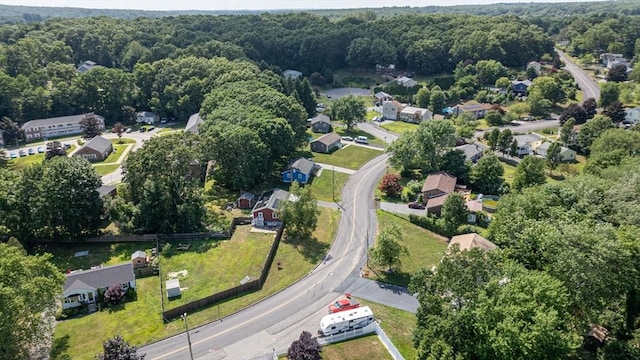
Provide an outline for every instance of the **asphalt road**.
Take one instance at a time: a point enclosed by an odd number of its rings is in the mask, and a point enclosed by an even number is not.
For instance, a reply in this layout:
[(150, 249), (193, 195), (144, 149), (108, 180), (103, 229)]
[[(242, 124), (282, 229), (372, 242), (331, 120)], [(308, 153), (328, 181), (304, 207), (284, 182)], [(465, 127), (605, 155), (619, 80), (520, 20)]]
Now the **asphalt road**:
[[(387, 155), (383, 154), (368, 163), (350, 177), (343, 189), (341, 206), (343, 212), (334, 242), (324, 261), (313, 271), (291, 286), (272, 296), (252, 306), (222, 320), (194, 329), (190, 332), (194, 359), (242, 359), (263, 358), (271, 353), (274, 348), (279, 352), (284, 351), (292, 341), (298, 338), (303, 329), (315, 334), (319, 326), (319, 321), (327, 313), (326, 306), (341, 294), (349, 291), (348, 287), (359, 274), (364, 263), (367, 246), (372, 246), (375, 232), (375, 211), (372, 206), (375, 186), (386, 170)], [(170, 359), (189, 359), (189, 353), (185, 333), (140, 348), (140, 353), (147, 353), (146, 360)], [(286, 259), (282, 265), (286, 270)]]
[(565, 64), (564, 69), (571, 73), (575, 81), (583, 92), (583, 99), (592, 98), (599, 101), (600, 95), (600, 90), (598, 84), (589, 77), (586, 72), (583, 71), (581, 67), (572, 62), (572, 60), (563, 52), (556, 48), (556, 51), (561, 59)]

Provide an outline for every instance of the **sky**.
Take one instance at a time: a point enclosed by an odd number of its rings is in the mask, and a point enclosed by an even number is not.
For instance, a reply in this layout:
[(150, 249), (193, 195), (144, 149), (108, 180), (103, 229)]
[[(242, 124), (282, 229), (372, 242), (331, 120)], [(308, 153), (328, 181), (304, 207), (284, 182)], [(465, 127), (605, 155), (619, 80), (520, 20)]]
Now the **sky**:
[[(479, 5), (484, 4), (533, 2), (529, 0), (403, 0), (313, 0), (309, 1), (299, 0), (245, 0), (241, 1), (235, 0), (94, 0), (90, 1), (84, 0), (0, 0), (0, 4), (11, 5), (58, 7), (73, 7), (103, 9), (167, 10), (265, 10), (288, 9), (332, 9), (374, 7), (407, 6), (418, 7), (434, 5), (444, 6), (449, 5), (465, 5), (472, 4)], [(535, 2), (557, 2), (557, 0), (536, 0)], [(563, 2), (576, 2), (580, 0), (563, 0)], [(583, 1), (595, 1), (593, 0), (582, 0)]]

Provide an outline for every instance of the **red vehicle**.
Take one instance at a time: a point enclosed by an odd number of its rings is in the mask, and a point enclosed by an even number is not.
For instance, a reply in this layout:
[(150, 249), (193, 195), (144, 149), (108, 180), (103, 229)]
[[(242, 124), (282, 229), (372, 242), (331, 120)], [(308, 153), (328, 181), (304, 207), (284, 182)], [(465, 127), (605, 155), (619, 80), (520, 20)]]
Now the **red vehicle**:
[(352, 299), (350, 294), (346, 294), (344, 298), (340, 299), (329, 305), (329, 313), (334, 313), (348, 310), (360, 307), (359, 303)]

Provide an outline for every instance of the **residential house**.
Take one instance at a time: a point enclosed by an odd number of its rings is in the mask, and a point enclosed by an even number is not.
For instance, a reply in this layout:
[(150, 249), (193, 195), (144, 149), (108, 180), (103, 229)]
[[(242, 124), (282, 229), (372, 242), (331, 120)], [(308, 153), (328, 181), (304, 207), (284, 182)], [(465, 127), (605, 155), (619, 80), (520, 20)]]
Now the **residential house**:
[(422, 189), (423, 200), (426, 201), (426, 200), (448, 194), (454, 191), (457, 179), (456, 177), (449, 174), (443, 171), (438, 172), (429, 174), (426, 179)]
[(104, 185), (103, 185), (99, 188), (97, 190), (100, 195), (101, 198), (104, 199), (108, 197), (109, 198), (114, 199), (117, 194), (117, 190), (116, 186), (112, 185), (108, 185), (106, 184)]
[(414, 80), (405, 76), (403, 76), (396, 79), (397, 86), (398, 85), (409, 88), (409, 87), (413, 87), (418, 85), (418, 83)]
[(560, 40), (556, 42), (556, 45), (563, 47), (568, 46), (570, 42), (569, 40)]
[(283, 75), (285, 78), (286, 79), (290, 79), (295, 80), (301, 77), (302, 77), (302, 73), (299, 71), (290, 69), (286, 69), (288, 70), (283, 71)]
[(540, 73), (542, 69), (542, 65), (539, 62), (533, 61), (529, 63), (528, 62), (526, 69), (533, 68), (537, 74), (541, 74)]
[(395, 98), (391, 95), (381, 91), (374, 94), (374, 100), (376, 105), (379, 106), (385, 102), (388, 101), (393, 101), (394, 99)]
[(438, 216), (440, 216), (444, 203), (450, 194), (448, 193), (440, 196), (428, 199), (425, 206), (427, 215), (428, 214), (432, 214)]
[(527, 94), (528, 89), (532, 84), (533, 83), (529, 80), (524, 80), (520, 81), (518, 80), (514, 80), (511, 87), (513, 94), (517, 96), (526, 96)]
[(89, 270), (80, 270), (67, 273), (65, 283), (63, 287), (63, 309), (67, 309), (77, 307), (83, 304), (95, 304), (107, 288), (112, 286), (119, 285), (125, 290), (131, 288), (135, 289), (136, 285), (132, 262), (126, 262), (120, 264), (93, 268)]
[(144, 267), (148, 264), (149, 260), (148, 256), (147, 256), (145, 251), (144, 251), (139, 250), (134, 252), (131, 256), (131, 262), (134, 268), (137, 268)]
[(466, 158), (472, 162), (475, 163), (482, 157), (485, 147), (477, 143), (470, 144), (466, 144), (454, 147), (464, 152)]
[(635, 107), (637, 108), (629, 108), (625, 109), (625, 118), (623, 122), (625, 124), (629, 124), (634, 125), (639, 123), (640, 121), (640, 107)]
[(302, 157), (289, 164), (288, 169), (282, 172), (282, 181), (286, 183), (291, 183), (295, 181), (299, 182), (301, 184), (306, 184), (310, 179), (313, 173), (315, 166), (315, 162)]
[(532, 154), (537, 147), (542, 144), (542, 138), (537, 135), (533, 134), (525, 134), (521, 135), (515, 135), (514, 138), (518, 145), (517, 156), (521, 157)]
[(324, 135), (310, 142), (310, 147), (311, 151), (315, 152), (324, 153), (330, 153), (337, 149), (341, 148), (342, 145), (340, 136), (333, 132)]
[(427, 120), (431, 120), (433, 116), (433, 112), (425, 108), (412, 107), (408, 106), (400, 110), (399, 119), (403, 121), (417, 124)]
[[(20, 127), (25, 132), (25, 137), (27, 142), (58, 137), (80, 134), (83, 132), (81, 122), (89, 113), (84, 114), (42, 119), (32, 120), (25, 123)], [(96, 115), (99, 130), (104, 130), (104, 118), (98, 115)]]
[(474, 103), (470, 104), (458, 105), (452, 108), (450, 113), (454, 116), (459, 116), (464, 113), (468, 113), (472, 114), (474, 118), (479, 119), (483, 118), (487, 112), (495, 108), (498, 109), (500, 108), (496, 106), (491, 104), (482, 103), (482, 104)]
[(260, 200), (255, 205), (252, 211), (252, 225), (258, 227), (276, 227), (281, 225), (280, 219), (278, 219), (277, 214), (278, 207), (281, 202), (290, 199), (290, 195), (287, 191), (279, 189), (274, 189), (274, 190), (263, 194)]
[(139, 123), (153, 124), (157, 122), (159, 122), (159, 117), (158, 115), (148, 111), (142, 111), (144, 112), (139, 112), (137, 113), (136, 122)]
[(79, 156), (85, 159), (93, 162), (98, 161), (102, 161), (108, 157), (113, 151), (113, 146), (111, 141), (101, 136), (96, 136), (86, 143), (72, 155)]
[(240, 195), (236, 202), (237, 207), (241, 209), (251, 209), (253, 208), (255, 204), (257, 199), (255, 195), (253, 193), (245, 192)]
[(326, 115), (322, 114), (318, 114), (310, 119), (310, 127), (314, 133), (329, 133), (332, 129), (330, 118)]
[(395, 76), (396, 68), (395, 69), (395, 64), (384, 65), (376, 64), (375, 70), (377, 75), (378, 74), (391, 76)]
[(392, 101), (388, 101), (384, 102), (383, 101), (382, 110), (383, 119), (390, 120), (396, 120), (399, 118), (399, 114), (403, 106), (400, 102), (393, 100)]
[[(560, 155), (560, 161), (564, 162), (575, 161), (577, 155), (576, 151), (570, 149), (563, 146), (561, 146)], [(546, 158), (548, 150), (552, 143), (550, 142), (544, 142), (535, 148), (535, 153), (540, 156)]]
[(495, 244), (485, 238), (481, 236), (476, 233), (469, 233), (467, 234), (459, 235), (452, 237), (447, 248), (447, 252), (450, 252), (453, 246), (457, 244), (461, 251), (470, 250), (474, 248), (478, 248), (482, 250), (487, 251), (493, 250), (497, 248)]
[(204, 122), (204, 118), (200, 117), (199, 113), (195, 113), (190, 116), (185, 127), (185, 131), (197, 134), (199, 133), (199, 129), (200, 125)]
[(83, 62), (77, 67), (77, 71), (80, 73), (85, 73), (95, 68), (103, 67), (101, 65), (97, 65), (95, 62), (88, 60)]
[(619, 61), (624, 60), (626, 63), (626, 59), (625, 59), (623, 54), (611, 53), (601, 53), (599, 57), (603, 65), (608, 66), (610, 62)]
[(467, 221), (468, 223), (475, 224), (477, 220), (477, 214), (482, 212), (483, 211), (483, 207), (482, 200), (470, 200), (465, 202), (465, 204), (469, 213), (468, 214)]

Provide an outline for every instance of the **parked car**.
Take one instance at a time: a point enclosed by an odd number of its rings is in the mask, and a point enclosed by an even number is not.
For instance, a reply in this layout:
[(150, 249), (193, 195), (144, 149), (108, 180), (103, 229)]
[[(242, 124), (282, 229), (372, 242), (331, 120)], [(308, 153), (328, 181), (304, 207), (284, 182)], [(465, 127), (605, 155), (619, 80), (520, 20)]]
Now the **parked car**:
[(155, 126), (150, 126), (147, 130), (147, 131), (151, 131), (155, 129)]
[(65, 150), (66, 150), (71, 148), (71, 144), (65, 143), (64, 146), (63, 146)]
[(169, 121), (168, 120), (167, 118), (162, 118), (160, 122), (162, 123), (160, 124), (165, 124)]
[(142, 133), (145, 132), (147, 129), (144, 127), (142, 127), (138, 130)]
[(38, 153), (44, 153), (44, 149), (42, 147), (38, 147), (37, 150)]
[(33, 148), (29, 148), (28, 150), (28, 154), (31, 155), (32, 155), (36, 154), (36, 152)]
[(364, 144), (368, 144), (368, 138), (365, 136), (359, 136), (355, 138), (355, 142), (357, 143)]
[(415, 201), (413, 202), (408, 203), (408, 207), (412, 209), (425, 209), (425, 207), (422, 203), (416, 202)]
[(124, 132), (127, 133), (131, 133), (132, 132), (132, 128), (126, 128)]
[(372, 121), (377, 122), (381, 122), (381, 120), (382, 122), (381, 117), (377, 116), (373, 118)]
[(18, 156), (15, 152), (11, 152), (10, 154), (10, 158), (13, 159), (17, 158)]
[(27, 154), (24, 150), (20, 150), (19, 153), (20, 157), (27, 156)]
[(343, 136), (342, 135), (341, 140), (346, 141), (353, 141), (353, 138), (349, 136)]

